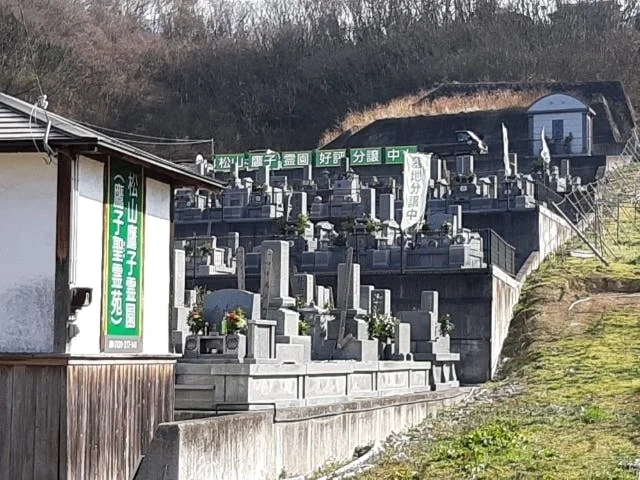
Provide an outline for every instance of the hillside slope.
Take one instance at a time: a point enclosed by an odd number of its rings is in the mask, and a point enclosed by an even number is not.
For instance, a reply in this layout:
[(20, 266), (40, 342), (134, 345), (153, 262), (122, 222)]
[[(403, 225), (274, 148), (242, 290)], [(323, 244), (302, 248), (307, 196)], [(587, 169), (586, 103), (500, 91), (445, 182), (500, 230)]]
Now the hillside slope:
[(559, 257), (543, 266), (527, 282), (505, 348), (500, 380), (492, 384), (473, 402), (462, 409), (432, 420), (408, 435), (409, 441), (387, 451), (374, 468), (359, 478), (371, 480), (450, 479), (522, 479), (634, 479), (637, 474), (628, 466), (640, 460), (640, 300), (640, 275), (636, 242), (629, 246), (627, 260), (604, 268), (594, 260)]

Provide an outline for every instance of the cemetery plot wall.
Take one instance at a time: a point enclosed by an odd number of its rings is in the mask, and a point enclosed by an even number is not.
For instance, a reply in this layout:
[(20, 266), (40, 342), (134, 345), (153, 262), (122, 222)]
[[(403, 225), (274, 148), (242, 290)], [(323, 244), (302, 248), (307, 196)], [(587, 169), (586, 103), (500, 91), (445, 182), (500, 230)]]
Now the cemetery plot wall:
[[(494, 266), (486, 269), (474, 269), (455, 271), (436, 271), (431, 273), (389, 274), (366, 273), (361, 276), (361, 285), (374, 285), (380, 289), (387, 289), (391, 290), (392, 312), (407, 311), (420, 307), (421, 291), (426, 290), (435, 290), (439, 292), (440, 306), (439, 310), (442, 315), (449, 313), (456, 328), (451, 335), (451, 350), (461, 356), (458, 366), (458, 376), (461, 383), (473, 384), (486, 382), (492, 377), (494, 359), (499, 355), (502, 341), (497, 341), (508, 329), (512, 317), (515, 293), (517, 299), (516, 287), (519, 283), (510, 278), (506, 279), (504, 272)], [(208, 277), (205, 281), (209, 289), (233, 288), (236, 280), (233, 276), (220, 276)], [(337, 289), (337, 278), (335, 274), (316, 274), (316, 284)], [(247, 276), (247, 288), (254, 291), (259, 290), (259, 279), (255, 276)]]
[(277, 478), (285, 470), (288, 475), (312, 472), (333, 460), (349, 461), (355, 448), (377, 441), (382, 441), (392, 432), (402, 431), (423, 421), (426, 417), (435, 415), (440, 408), (462, 401), (468, 392), (464, 387), (450, 391), (382, 398), (323, 406), (293, 408), (176, 422), (160, 425), (136, 476), (135, 480), (182, 480), (200, 478), (211, 480), (269, 480)]
[(55, 264), (57, 183), (57, 166), (52, 163), (46, 164), (46, 156), (38, 154), (0, 154), (0, 223), (3, 234), (0, 239), (0, 351), (11, 352), (53, 352), (54, 346), (53, 318), (54, 313)]

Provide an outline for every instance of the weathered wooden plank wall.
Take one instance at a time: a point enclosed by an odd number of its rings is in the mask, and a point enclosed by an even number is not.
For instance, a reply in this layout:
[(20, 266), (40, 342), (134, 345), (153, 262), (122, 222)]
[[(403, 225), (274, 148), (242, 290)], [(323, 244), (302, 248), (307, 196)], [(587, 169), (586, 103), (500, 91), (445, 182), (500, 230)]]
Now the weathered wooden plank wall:
[(58, 479), (61, 475), (61, 454), (60, 447), (63, 434), (65, 413), (65, 366), (60, 365), (42, 366), (15, 364), (11, 365), (0, 365), (0, 470), (2, 478), (23, 479)]
[(173, 420), (174, 400), (174, 381), (175, 363), (96, 364), (74, 364), (69, 366), (67, 390), (68, 402), (68, 425), (67, 448), (69, 455), (67, 480), (101, 479), (129, 479), (143, 453), (151, 441), (156, 428), (159, 423)]
[(159, 423), (173, 420), (175, 363), (171, 361), (119, 361), (89, 360), (85, 362), (58, 360), (49, 364), (14, 361), (3, 363), (0, 358), (0, 477), (18, 480), (126, 480), (131, 478), (137, 463), (148, 446)]

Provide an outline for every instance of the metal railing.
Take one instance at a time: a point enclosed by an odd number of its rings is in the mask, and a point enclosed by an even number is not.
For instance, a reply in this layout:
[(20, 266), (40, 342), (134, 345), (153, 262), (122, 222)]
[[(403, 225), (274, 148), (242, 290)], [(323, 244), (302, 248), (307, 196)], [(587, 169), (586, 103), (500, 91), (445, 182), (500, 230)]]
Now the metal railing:
[(493, 265), (497, 266), (510, 275), (515, 275), (516, 271), (515, 254), (516, 248), (509, 244), (499, 235), (491, 229), (483, 229), (478, 231), (483, 240), (483, 247), (485, 262), (489, 265)]

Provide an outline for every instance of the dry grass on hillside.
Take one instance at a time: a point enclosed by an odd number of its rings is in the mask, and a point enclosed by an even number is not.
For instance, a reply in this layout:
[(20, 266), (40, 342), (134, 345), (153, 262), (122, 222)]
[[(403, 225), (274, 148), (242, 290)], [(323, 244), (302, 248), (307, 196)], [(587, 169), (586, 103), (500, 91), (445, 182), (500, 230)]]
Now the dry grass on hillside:
[(468, 95), (460, 95), (438, 98), (432, 101), (422, 101), (427, 92), (421, 91), (416, 94), (400, 97), (383, 104), (377, 104), (359, 111), (351, 111), (333, 128), (324, 132), (319, 143), (319, 147), (326, 145), (345, 132), (359, 129), (378, 120), (388, 118), (399, 118), (423, 115), (437, 115), (462, 113), (520, 107), (527, 107), (536, 100), (549, 92), (543, 91), (536, 91), (516, 92), (509, 89), (496, 92), (484, 92)]

